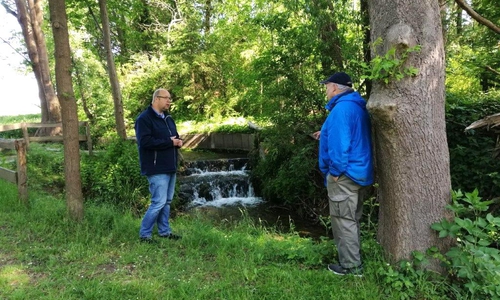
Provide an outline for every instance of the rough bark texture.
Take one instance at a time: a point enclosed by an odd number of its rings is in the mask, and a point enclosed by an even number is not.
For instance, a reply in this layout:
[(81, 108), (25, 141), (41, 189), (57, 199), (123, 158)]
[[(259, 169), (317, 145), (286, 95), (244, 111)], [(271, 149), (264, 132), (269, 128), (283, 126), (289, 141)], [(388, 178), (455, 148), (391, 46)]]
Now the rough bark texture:
[(109, 79), (111, 85), (114, 104), (115, 121), (117, 133), (120, 138), (124, 140), (126, 139), (126, 131), (124, 117), (122, 98), (121, 91), (117, 75), (112, 51), (110, 34), (110, 30), (109, 19), (106, 6), (106, 0), (99, 0), (100, 13), (102, 24), (105, 51), (106, 55)]
[(39, 96), (41, 105), (41, 110), (42, 118), (43, 120), (43, 116), (48, 114), (46, 106), (46, 101), (43, 86), (41, 71), (38, 52), (37, 47), (31, 26), (30, 18), (27, 6), (25, 1), (19, 0), (15, 1), (17, 11), (17, 15), (13, 10), (9, 11), (10, 13), (15, 15), (20, 25), (28, 52), (28, 56), (30, 60), (37, 83), (39, 92)]
[[(29, 57), (37, 82), (39, 90), (39, 94), (42, 119), (42, 123), (57, 123), (61, 121), (61, 115), (59, 101), (54, 90), (50, 74), (49, 62), (48, 57), (44, 34), (41, 28), (43, 21), (43, 13), (41, 9), (41, 0), (15, 0), (17, 15), (13, 10), (9, 10), (10, 13), (16, 16), (21, 27), (27, 48)], [(39, 135), (55, 135), (60, 133), (60, 128), (53, 128), (47, 130), (43, 130), (37, 133)]]
[(51, 23), (54, 38), (55, 48), (55, 66), (57, 90), (61, 105), (63, 130), (65, 183), (67, 207), (69, 216), (75, 221), (79, 221), (83, 219), (83, 198), (81, 185), (79, 144), (78, 135), (78, 125), (77, 106), (72, 85), (70, 48), (67, 24), (67, 19), (64, 0), (49, 0)]
[[(46, 107), (47, 114), (44, 116), (42, 113), (42, 123), (48, 122), (49, 123), (57, 123), (61, 122), (61, 116), (60, 105), (53, 86), (50, 74), (49, 61), (45, 39), (42, 29), (43, 19), (43, 13), (41, 7), (41, 0), (28, 0), (28, 5), (31, 18), (31, 26), (36, 44), (40, 63), (41, 77), (43, 87), (43, 91), (45, 95)], [(55, 135), (60, 133), (60, 128), (54, 128), (54, 127), (45, 132), (50, 135)]]
[[(368, 4), (368, 0), (360, 0), (360, 8), (361, 16), (363, 27), (363, 32), (364, 36), (363, 41), (363, 58), (364, 62), (368, 64), (371, 60), (370, 37), (370, 30)], [(372, 83), (370, 79), (366, 79), (364, 83), (366, 90), (366, 95), (370, 95), (372, 87)]]
[[(444, 252), (450, 245), (451, 241), (439, 239), (437, 233), (430, 228), (431, 224), (451, 215), (445, 207), (451, 200), (451, 189), (447, 141), (445, 129), (444, 54), (440, 12), (437, 1), (431, 0), (414, 1), (392, 0), (369, 0), (369, 6), (372, 43), (381, 36), (383, 43), (372, 55), (381, 55), (394, 46), (400, 51), (418, 44), (422, 47), (421, 52), (412, 54), (406, 63), (419, 69), (419, 75), (391, 82), (387, 85), (375, 81), (368, 103), (368, 108), (372, 114), (375, 134), (375, 147), (379, 190), (380, 210), (378, 239), (392, 262), (411, 258), (411, 252), (415, 250), (423, 251), (432, 246), (437, 246)], [(438, 263), (434, 262), (432, 269), (439, 270)]]

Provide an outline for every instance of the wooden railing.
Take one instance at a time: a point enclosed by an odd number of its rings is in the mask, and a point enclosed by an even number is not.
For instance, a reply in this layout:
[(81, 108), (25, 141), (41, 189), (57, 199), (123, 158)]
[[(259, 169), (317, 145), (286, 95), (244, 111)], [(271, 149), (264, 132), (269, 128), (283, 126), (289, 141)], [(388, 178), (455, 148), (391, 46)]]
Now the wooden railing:
[[(22, 122), (24, 123), (20, 123), (5, 125), (0, 125), (0, 132), (10, 131), (12, 130), (21, 129), (23, 134), (24, 141), (26, 142), (28, 148), (30, 142), (63, 142), (63, 136), (43, 136), (37, 137), (33, 136), (29, 136), (28, 128), (49, 128), (62, 127), (62, 123), (26, 123)], [(85, 127), (85, 134), (79, 134), (79, 141), (83, 141), (87, 143), (89, 154), (92, 154), (92, 138), (91, 140), (89, 121), (79, 121), (79, 127)]]
[(28, 203), (27, 178), (26, 154), (27, 146), (25, 140), (21, 139), (0, 139), (0, 148), (9, 149), (15, 149), (17, 154), (16, 160), (17, 166), (17, 170), (15, 171), (0, 167), (0, 178), (12, 183), (17, 184), (19, 198), (26, 206)]
[[(63, 136), (53, 136), (35, 137), (29, 136), (28, 128), (49, 128), (62, 127), (62, 123), (16, 123), (18, 124), (0, 125), (0, 132), (22, 129), (23, 139), (6, 139), (0, 138), (0, 149), (9, 149), (16, 150), (16, 158), (17, 170), (11, 170), (0, 167), (0, 178), (17, 185), (19, 198), (25, 205), (28, 205), (27, 177), (26, 154), (30, 142), (63, 142)], [(91, 140), (89, 124), (86, 120), (78, 123), (80, 127), (85, 127), (85, 134), (79, 135), (79, 141), (87, 142), (89, 154), (92, 154), (92, 140)]]

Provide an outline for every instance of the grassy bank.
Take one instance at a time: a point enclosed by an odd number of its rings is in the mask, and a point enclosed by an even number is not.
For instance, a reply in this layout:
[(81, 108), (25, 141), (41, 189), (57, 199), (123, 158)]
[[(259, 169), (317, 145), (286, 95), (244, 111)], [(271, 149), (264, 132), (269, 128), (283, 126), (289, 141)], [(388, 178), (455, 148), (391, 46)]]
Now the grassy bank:
[[(15, 185), (0, 182), (0, 299), (378, 299), (383, 298), (400, 299), (400, 295), (389, 293), (381, 287), (373, 270), (381, 261), (366, 260), (366, 272), (363, 278), (336, 276), (325, 270), (325, 264), (334, 257), (334, 247), (330, 240), (317, 242), (291, 234), (281, 234), (252, 222), (243, 216), (239, 221), (212, 221), (200, 214), (181, 215), (173, 219), (173, 227), (185, 237), (179, 241), (161, 240), (158, 245), (139, 244), (137, 235), (140, 220), (129, 215), (120, 214), (110, 207), (87, 205), (85, 219), (80, 225), (67, 221), (64, 201), (48, 196), (31, 194), (31, 209), (26, 209), (17, 203)], [(371, 253), (369, 257), (377, 257), (381, 253)]]

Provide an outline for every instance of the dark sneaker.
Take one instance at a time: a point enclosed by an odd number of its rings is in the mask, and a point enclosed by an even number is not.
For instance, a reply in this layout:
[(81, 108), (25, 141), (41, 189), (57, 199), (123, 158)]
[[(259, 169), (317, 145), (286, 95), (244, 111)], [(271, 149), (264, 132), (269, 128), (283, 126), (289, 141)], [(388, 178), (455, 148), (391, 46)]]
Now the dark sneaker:
[(343, 276), (344, 275), (353, 275), (358, 277), (362, 277), (363, 275), (363, 270), (361, 266), (352, 268), (343, 268), (342, 266), (333, 264), (329, 264), (328, 266), (328, 270), (334, 273), (334, 274)]
[(143, 243), (151, 244), (155, 244), (158, 243), (151, 238), (145, 237), (144, 237), (140, 237), (140, 242)]
[(183, 237), (182, 236), (175, 234), (171, 233), (167, 235), (160, 235), (161, 238), (164, 238), (174, 240), (179, 240)]

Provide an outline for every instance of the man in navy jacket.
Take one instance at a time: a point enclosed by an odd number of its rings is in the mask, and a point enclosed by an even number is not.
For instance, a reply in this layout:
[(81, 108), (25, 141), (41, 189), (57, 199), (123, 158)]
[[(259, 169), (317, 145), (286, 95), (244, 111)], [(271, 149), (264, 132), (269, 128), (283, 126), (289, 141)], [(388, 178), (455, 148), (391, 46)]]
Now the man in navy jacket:
[(320, 83), (325, 84), (327, 97), (329, 101), (326, 107), (330, 112), (321, 129), (319, 151), (319, 168), (325, 176), (328, 195), (332, 229), (339, 256), (339, 264), (328, 264), (328, 269), (337, 275), (353, 274), (361, 277), (362, 267), (360, 253), (360, 219), (362, 215), (363, 200), (365, 188), (373, 183), (373, 165), (372, 158), (370, 117), (366, 108), (366, 102), (359, 93), (353, 90), (350, 77), (345, 72), (338, 72)]
[(178, 154), (178, 148), (182, 147), (183, 142), (179, 137), (175, 123), (170, 114), (166, 113), (170, 107), (172, 102), (171, 96), (168, 90), (164, 89), (157, 89), (153, 94), (151, 105), (144, 111), (140, 114), (135, 123), (135, 130), (139, 154), (141, 174), (147, 176), (149, 184), (149, 189), (151, 193), (151, 203), (142, 220), (139, 235), (142, 242), (152, 243), (152, 233), (154, 225), (157, 224), (159, 236), (164, 238), (173, 239), (179, 239), (182, 237), (173, 233), (172, 232), (169, 221), (170, 213), (170, 205), (174, 195), (175, 188)]

